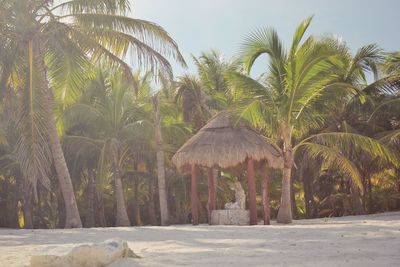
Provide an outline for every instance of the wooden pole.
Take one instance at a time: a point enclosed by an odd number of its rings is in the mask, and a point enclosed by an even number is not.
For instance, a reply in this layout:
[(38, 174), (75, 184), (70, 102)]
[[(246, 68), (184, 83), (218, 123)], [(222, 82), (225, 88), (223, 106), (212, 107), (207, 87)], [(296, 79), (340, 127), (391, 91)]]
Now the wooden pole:
[(208, 221), (210, 225), (211, 223), (211, 215), (212, 211), (216, 209), (216, 178), (214, 174), (214, 169), (212, 168), (211, 167), (208, 171), (208, 201), (207, 205), (208, 215)]
[(256, 192), (255, 177), (254, 166), (254, 162), (250, 157), (247, 161), (247, 175), (248, 183), (249, 199), (250, 219), (250, 225), (257, 225), (258, 221), (257, 215), (256, 200)]
[(191, 168), (191, 203), (192, 219), (192, 223), (193, 225), (197, 225), (199, 224), (198, 205), (197, 184), (197, 170), (196, 165), (192, 165)]
[(262, 169), (262, 200), (264, 216), (264, 225), (270, 225), (270, 215), (269, 196), (269, 177), (267, 172), (267, 168), (266, 164), (263, 164)]

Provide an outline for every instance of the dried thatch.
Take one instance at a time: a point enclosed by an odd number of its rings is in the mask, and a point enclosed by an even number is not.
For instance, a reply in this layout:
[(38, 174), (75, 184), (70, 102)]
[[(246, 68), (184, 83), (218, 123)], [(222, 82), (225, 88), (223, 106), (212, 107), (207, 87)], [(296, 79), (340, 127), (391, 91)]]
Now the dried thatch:
[(267, 142), (268, 141), (244, 123), (236, 121), (228, 112), (221, 112), (216, 115), (195, 135), (180, 148), (172, 158), (173, 163), (181, 170), (186, 169), (193, 164), (206, 167), (218, 167), (222, 169), (226, 169), (233, 168), (245, 162), (246, 158), (251, 158), (256, 161), (266, 160), (269, 166), (273, 168), (281, 168), (283, 164), (282, 157), (275, 147)]

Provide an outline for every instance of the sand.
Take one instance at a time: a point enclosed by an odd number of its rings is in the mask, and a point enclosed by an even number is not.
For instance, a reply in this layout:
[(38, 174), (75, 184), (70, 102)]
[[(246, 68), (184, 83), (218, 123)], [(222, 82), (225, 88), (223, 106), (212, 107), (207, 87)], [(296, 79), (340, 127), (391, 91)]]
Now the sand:
[(0, 267), (23, 266), (28, 266), (31, 254), (58, 254), (75, 245), (90, 242), (100, 242), (112, 238), (118, 238), (128, 241), (130, 248), (143, 258), (136, 260), (138, 266), (227, 266), (231, 267), (244, 266), (361, 266), (400, 266), (400, 212), (373, 215), (323, 219), (299, 220), (290, 225), (252, 226), (210, 226), (206, 225), (196, 226), (185, 225), (162, 227), (103, 228), (54, 230), (22, 230), (0, 229)]

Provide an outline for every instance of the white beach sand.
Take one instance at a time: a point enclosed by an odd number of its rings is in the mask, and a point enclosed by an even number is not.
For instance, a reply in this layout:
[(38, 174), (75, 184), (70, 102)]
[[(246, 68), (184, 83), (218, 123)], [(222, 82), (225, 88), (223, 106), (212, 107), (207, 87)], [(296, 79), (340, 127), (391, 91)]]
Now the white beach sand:
[(299, 220), (290, 225), (252, 226), (189, 226), (110, 228), (76, 229), (58, 230), (22, 230), (0, 229), (0, 267), (23, 266), (29, 266), (30, 256), (36, 254), (50, 254), (65, 253), (65, 249), (75, 245), (90, 242), (100, 242), (112, 238), (118, 238), (128, 241), (130, 248), (143, 258), (135, 260), (138, 266), (228, 266), (232, 267), (241, 266), (350, 266), (400, 266), (400, 212), (375, 215), (307, 220)]

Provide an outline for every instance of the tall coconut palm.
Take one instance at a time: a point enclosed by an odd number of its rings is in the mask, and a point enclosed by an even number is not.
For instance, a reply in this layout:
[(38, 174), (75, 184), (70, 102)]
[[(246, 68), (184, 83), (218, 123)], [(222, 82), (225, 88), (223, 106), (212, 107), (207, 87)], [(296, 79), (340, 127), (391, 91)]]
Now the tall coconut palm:
[[(151, 93), (150, 79), (152, 76), (149, 72), (142, 76), (141, 77), (140, 73), (136, 73), (134, 81), (134, 88), (138, 95), (138, 100), (143, 104), (148, 103), (151, 98), (151, 107), (153, 115), (153, 123), (155, 142), (157, 169), (159, 200), (160, 207), (161, 225), (165, 226), (169, 224), (170, 218), (168, 206), (167, 196), (167, 192), (165, 176), (165, 158), (164, 153), (163, 140), (161, 128), (161, 107), (159, 93), (161, 92)], [(160, 78), (161, 82), (168, 82), (162, 77)]]
[(114, 191), (116, 203), (116, 226), (130, 226), (131, 224), (127, 212), (123, 184), (123, 178), (127, 165), (131, 164), (132, 152), (131, 147), (137, 133), (137, 127), (140, 127), (140, 108), (133, 104), (133, 91), (128, 79), (124, 76), (123, 72), (119, 71), (112, 73), (98, 69), (95, 78), (88, 83), (85, 93), (79, 102), (73, 105), (67, 110), (66, 117), (66, 125), (71, 129), (80, 129), (76, 136), (67, 135), (65, 140), (84, 143), (97, 147), (99, 152), (98, 159), (98, 179), (101, 179), (100, 183), (107, 182), (108, 178), (112, 178), (114, 182)]
[[(364, 46), (359, 49), (353, 56), (344, 42), (332, 38), (329, 40), (330, 44), (338, 53), (339, 60), (331, 63), (338, 65), (334, 72), (337, 76), (337, 80), (349, 85), (349, 88), (353, 88), (353, 92), (335, 90), (328, 94), (327, 92), (321, 97), (327, 100), (323, 103), (329, 110), (328, 116), (329, 118), (321, 128), (313, 130), (313, 132), (330, 132), (328, 131), (348, 132), (360, 134), (368, 134), (364, 129), (371, 126), (367, 124), (361, 111), (364, 109), (366, 99), (368, 99), (367, 103), (369, 104), (371, 99), (363, 92), (372, 85), (369, 85), (366, 77), (369, 73), (377, 76), (378, 65), (383, 61), (383, 52), (374, 44)], [(351, 182), (351, 192), (354, 208), (357, 214), (362, 214), (364, 211), (361, 201), (361, 194), (365, 188), (358, 189), (354, 182)], [(309, 178), (303, 176), (304, 190), (310, 189)], [(366, 156), (359, 154), (353, 153), (346, 156), (353, 159)], [(362, 175), (362, 184), (365, 185), (365, 171), (360, 171)], [(307, 204), (311, 203), (310, 195), (306, 191), (307, 200)], [(309, 165), (309, 160), (302, 159), (301, 164)], [(357, 161), (354, 166), (361, 170), (366, 168), (361, 168)], [(310, 172), (309, 168), (304, 165), (303, 171)], [(306, 205), (309, 209), (311, 205)]]
[[(46, 0), (0, 0), (0, 42), (9, 44), (14, 49), (13, 54), (25, 58), (28, 81), (31, 89), (35, 83), (46, 97), (43, 105), (50, 146), (57, 175), (65, 203), (66, 213), (65, 227), (82, 227), (81, 221), (75, 198), (72, 184), (61, 146), (57, 128), (53, 102), (55, 97), (67, 102), (79, 96), (79, 91), (88, 75), (89, 59), (94, 60), (104, 58), (113, 65), (119, 65), (125, 68), (128, 76), (130, 72), (128, 65), (122, 60), (130, 50), (137, 60), (138, 67), (148, 67), (160, 70), (168, 75), (172, 75), (171, 66), (164, 56), (171, 56), (179, 62), (184, 62), (175, 43), (161, 27), (148, 21), (133, 19), (125, 16), (129, 10), (129, 1), (117, 1), (101, 0), (97, 1), (87, 0), (57, 1)], [(39, 74), (34, 77), (33, 72)]]
[[(367, 94), (374, 86), (383, 86), (378, 80), (378, 67), (382, 62), (384, 58), (382, 50), (375, 44), (366, 45), (358, 49), (353, 57), (346, 46), (343, 42), (336, 45), (341, 54), (341, 59), (337, 69), (338, 78), (344, 82), (352, 86), (359, 91), (354, 94), (344, 94), (341, 96), (336, 96), (330, 104), (331, 114), (332, 119), (328, 122), (327, 129), (332, 131), (349, 132), (361, 134), (365, 134), (371, 136), (366, 129), (371, 127), (366, 120), (363, 110), (368, 109), (372, 101), (372, 97)], [(356, 214), (360, 215), (365, 213), (364, 207), (361, 194), (365, 189), (365, 185), (360, 191), (353, 182), (351, 184), (350, 189), (352, 200), (353, 208)], [(353, 159), (362, 157), (364, 159), (355, 163), (362, 175), (362, 183), (364, 186), (369, 175), (368, 166), (362, 166), (362, 163), (367, 163), (369, 158), (377, 162), (377, 160), (366, 155), (353, 153), (352, 157)], [(369, 74), (374, 74), (376, 81), (369, 85), (366, 77)], [(380, 163), (379, 164), (383, 169), (384, 164)]]
[[(170, 222), (170, 213), (168, 207), (168, 200), (166, 174), (166, 152), (166, 148), (181, 139), (182, 135), (188, 135), (187, 129), (179, 121), (180, 114), (177, 112), (175, 103), (170, 92), (172, 89), (171, 81), (160, 75), (160, 84), (161, 88), (157, 93), (151, 85), (151, 79), (155, 76), (148, 73), (141, 75), (137, 72), (134, 76), (134, 86), (137, 93), (137, 101), (142, 105), (145, 110), (152, 112), (152, 119), (154, 135), (154, 148), (156, 153), (157, 171), (159, 198), (161, 221), (161, 225), (168, 225)], [(148, 141), (153, 141), (147, 137)], [(164, 138), (166, 138), (166, 143)]]
[(228, 76), (233, 87), (241, 116), (249, 120), (258, 128), (263, 130), (271, 139), (275, 139), (280, 146), (284, 161), (282, 184), (281, 202), (277, 218), (279, 223), (288, 223), (292, 222), (291, 195), (291, 174), (294, 163), (294, 153), (300, 150), (305, 150), (313, 157), (323, 158), (326, 164), (333, 166), (345, 173), (360, 185), (358, 172), (354, 166), (339, 150), (349, 148), (351, 143), (359, 149), (365, 149), (374, 155), (383, 157), (386, 159), (396, 161), (395, 157), (387, 148), (370, 138), (355, 134), (339, 133), (326, 133), (314, 135), (304, 138), (313, 129), (319, 129), (326, 121), (326, 108), (324, 95), (329, 94), (333, 89), (337, 92), (355, 90), (352, 86), (340, 80), (336, 74), (336, 65), (340, 59), (340, 54), (329, 40), (316, 38), (311, 36), (303, 41), (305, 33), (311, 22), (312, 18), (308, 18), (299, 25), (295, 32), (290, 49), (286, 51), (275, 30), (266, 28), (262, 28), (249, 35), (245, 40), (242, 46), (241, 55), (246, 72), (249, 74), (255, 62), (260, 56), (265, 54), (269, 56), (268, 69), (269, 71), (258, 80), (253, 79), (247, 75), (236, 72), (229, 73)]
[(169, 225), (170, 218), (169, 217), (169, 213), (168, 206), (166, 185), (165, 176), (165, 162), (164, 158), (165, 158), (164, 154), (163, 141), (161, 129), (161, 121), (160, 102), (159, 97), (157, 92), (156, 94), (152, 96), (154, 126), (156, 147), (157, 167), (158, 184), (159, 194), (160, 207), (161, 219), (161, 225)]
[[(38, 84), (29, 84), (26, 78), (27, 72), (26, 64), (26, 59), (17, 54), (15, 48), (11, 47), (11, 43), (1, 43), (0, 48), (0, 96), (1, 110), (0, 114), (3, 128), (0, 132), (0, 143), (5, 142), (5, 147), (8, 147), (8, 152), (1, 157), (1, 160), (11, 160), (12, 164), (6, 164), (6, 165), (18, 170), (18, 174), (23, 182), (23, 187), (24, 199), (23, 203), (25, 212), (30, 214), (25, 214), (26, 220), (25, 227), (33, 227), (32, 220), (28, 221), (32, 216), (32, 203), (33, 199), (37, 200), (37, 194), (36, 187), (38, 180), (48, 190), (50, 190), (51, 158), (49, 146), (47, 142), (48, 136), (45, 128), (44, 111), (42, 104), (44, 100), (44, 96), (39, 90)], [(39, 74), (33, 71), (29, 74), (35, 77)]]

